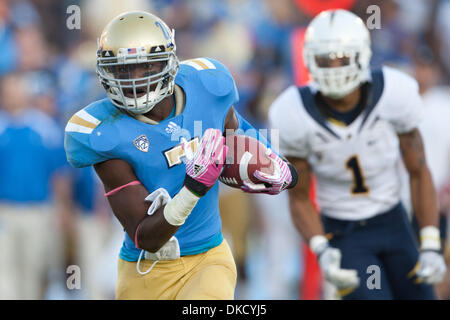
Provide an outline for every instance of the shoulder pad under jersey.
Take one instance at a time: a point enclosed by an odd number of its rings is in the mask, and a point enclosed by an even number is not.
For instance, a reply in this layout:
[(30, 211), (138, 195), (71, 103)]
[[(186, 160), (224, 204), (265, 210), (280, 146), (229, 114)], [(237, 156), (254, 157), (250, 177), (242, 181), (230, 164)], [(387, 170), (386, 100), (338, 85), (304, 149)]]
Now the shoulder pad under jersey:
[(417, 81), (411, 76), (399, 70), (389, 67), (383, 66), (383, 72), (385, 81), (384, 98), (384, 106), (382, 114), (385, 118), (391, 122), (397, 133), (403, 133), (408, 132), (417, 127), (422, 118), (423, 103), (419, 93), (419, 87)]
[(108, 153), (114, 149), (119, 143), (118, 130), (115, 124), (118, 119), (124, 115), (110, 103), (108, 99), (104, 99), (93, 103), (74, 114), (68, 122), (65, 129), (65, 139), (64, 144), (68, 161), (73, 167), (86, 167), (109, 159), (110, 157)]
[(196, 58), (181, 62), (181, 66), (184, 70), (186, 65), (189, 69), (199, 71), (197, 74), (204, 88), (210, 93), (218, 97), (230, 96), (234, 104), (238, 99), (238, 94), (235, 82), (229, 70), (223, 64), (216, 60), (209, 58)]
[(309, 126), (306, 117), (305, 119), (306, 112), (303, 111), (303, 103), (300, 95), (300, 91), (298, 87), (292, 85), (281, 93), (275, 100), (270, 107), (268, 116), (270, 125), (272, 129), (278, 130), (279, 138), (279, 150), (282, 155), (301, 158), (306, 158), (310, 152), (308, 145)]

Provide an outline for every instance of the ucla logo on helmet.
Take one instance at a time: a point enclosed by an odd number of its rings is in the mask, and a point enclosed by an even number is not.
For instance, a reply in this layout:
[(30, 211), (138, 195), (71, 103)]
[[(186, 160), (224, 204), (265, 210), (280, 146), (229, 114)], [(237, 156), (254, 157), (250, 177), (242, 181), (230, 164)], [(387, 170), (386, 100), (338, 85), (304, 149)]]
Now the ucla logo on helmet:
[(149, 141), (146, 135), (144, 134), (138, 137), (133, 141), (136, 148), (141, 151), (144, 152), (148, 152), (149, 148)]

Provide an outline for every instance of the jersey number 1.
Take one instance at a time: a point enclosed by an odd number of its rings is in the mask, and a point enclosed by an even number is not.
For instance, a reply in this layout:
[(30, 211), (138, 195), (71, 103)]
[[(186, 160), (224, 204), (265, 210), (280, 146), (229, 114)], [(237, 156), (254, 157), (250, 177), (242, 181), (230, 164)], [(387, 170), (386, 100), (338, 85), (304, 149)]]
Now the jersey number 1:
[(346, 163), (347, 170), (348, 169), (352, 171), (353, 179), (353, 184), (352, 191), (351, 189), (352, 194), (359, 194), (366, 193), (370, 190), (365, 185), (364, 177), (362, 173), (358, 158), (355, 154)]

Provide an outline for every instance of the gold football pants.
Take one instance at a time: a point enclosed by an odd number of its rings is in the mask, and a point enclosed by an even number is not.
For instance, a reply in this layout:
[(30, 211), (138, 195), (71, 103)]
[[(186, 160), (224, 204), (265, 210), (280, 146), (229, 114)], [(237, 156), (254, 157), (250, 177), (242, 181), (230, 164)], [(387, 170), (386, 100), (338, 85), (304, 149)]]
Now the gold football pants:
[[(118, 279), (116, 289), (116, 298), (138, 300), (142, 299), (155, 300), (195, 300), (203, 299), (207, 300), (234, 299), (234, 292), (236, 284), (236, 266), (228, 244), (225, 239), (220, 245), (201, 254), (186, 256), (170, 261), (158, 261), (147, 275), (140, 275), (136, 269), (137, 262), (129, 262), (119, 258), (118, 267)], [(139, 267), (141, 271), (148, 270), (155, 261), (141, 260)]]

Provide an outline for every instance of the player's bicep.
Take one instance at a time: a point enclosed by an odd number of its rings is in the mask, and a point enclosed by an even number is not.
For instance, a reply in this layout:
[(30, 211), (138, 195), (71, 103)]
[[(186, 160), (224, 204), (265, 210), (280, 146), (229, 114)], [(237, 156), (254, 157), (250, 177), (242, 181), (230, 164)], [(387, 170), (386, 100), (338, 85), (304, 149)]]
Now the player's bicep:
[(414, 174), (419, 172), (422, 168), (426, 167), (426, 163), (424, 147), (422, 138), (419, 130), (417, 128), (409, 132), (398, 135), (404, 164), (410, 174)]
[(301, 200), (308, 200), (309, 198), (311, 173), (311, 169), (309, 164), (306, 159), (302, 158), (292, 157), (287, 157), (287, 160), (294, 166), (297, 171), (298, 175), (298, 181), (295, 187), (289, 190), (289, 194), (291, 198)]
[[(133, 239), (135, 231), (138, 225), (145, 217), (150, 203), (144, 200), (148, 195), (147, 189), (141, 184), (136, 184), (121, 189), (113, 194), (108, 196), (108, 200), (112, 210), (130, 237)], [(119, 159), (113, 159), (95, 165), (94, 167), (98, 175), (104, 184), (105, 192), (109, 192), (134, 181), (138, 181), (133, 169), (127, 162)]]

